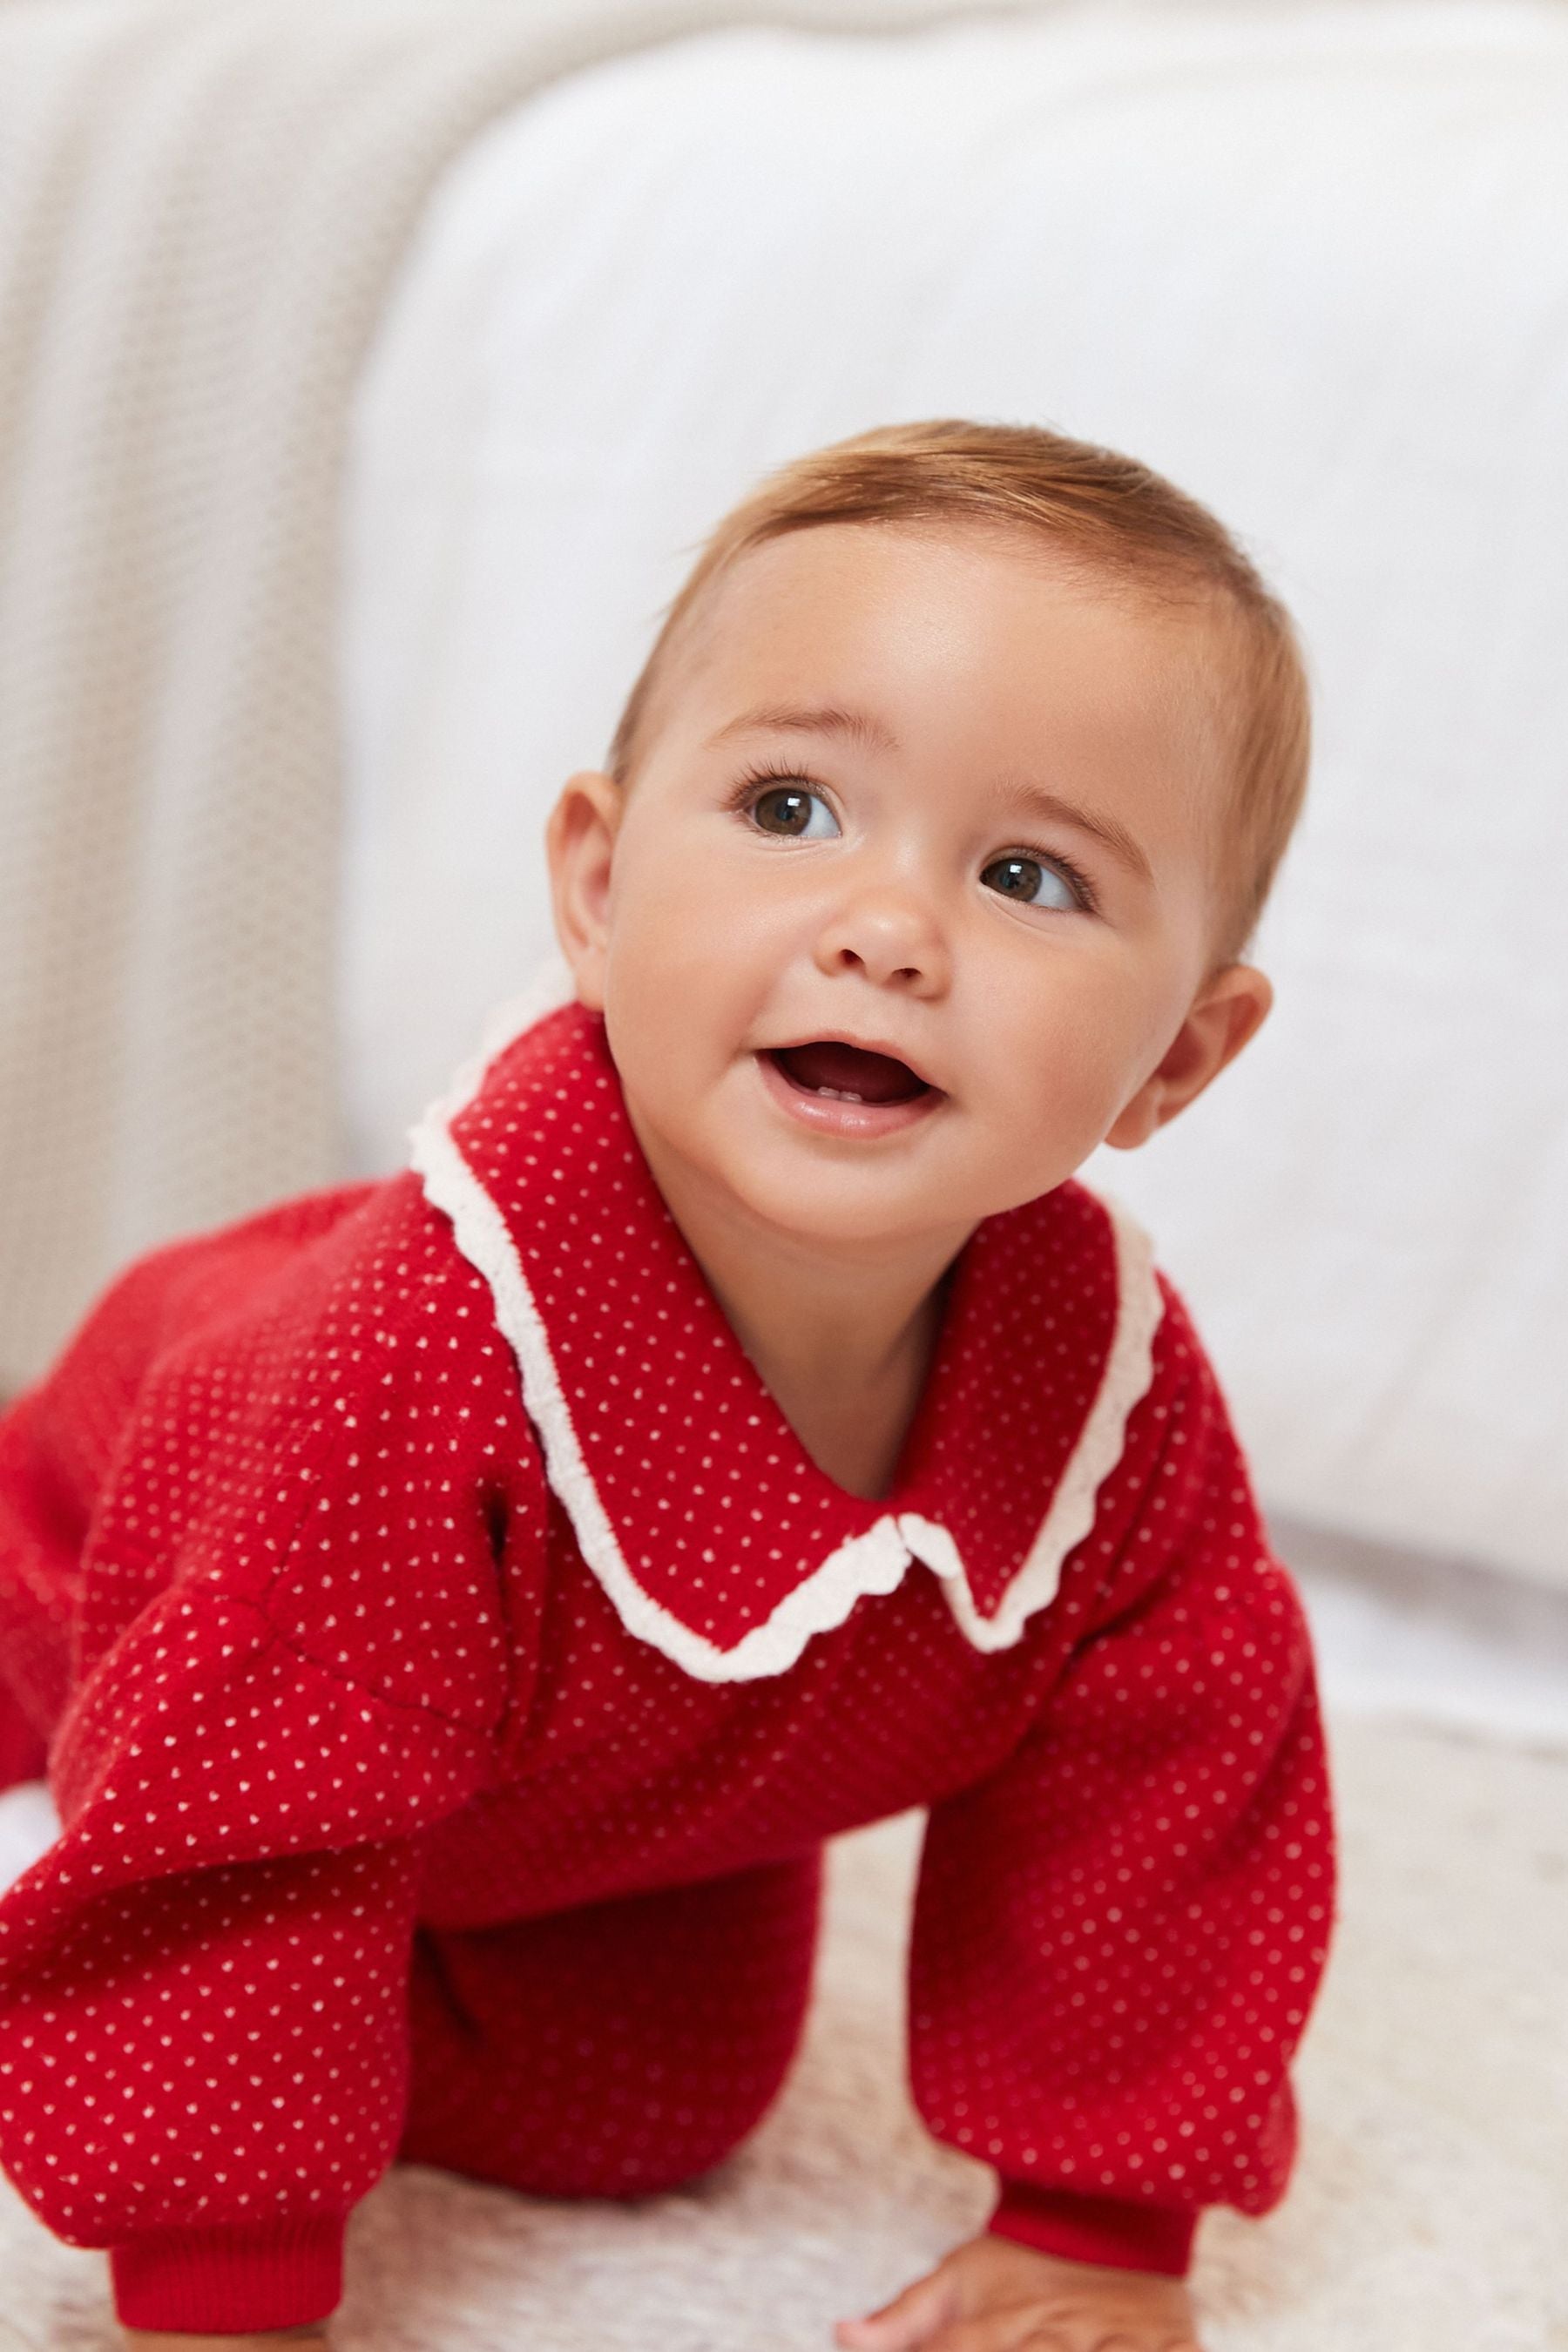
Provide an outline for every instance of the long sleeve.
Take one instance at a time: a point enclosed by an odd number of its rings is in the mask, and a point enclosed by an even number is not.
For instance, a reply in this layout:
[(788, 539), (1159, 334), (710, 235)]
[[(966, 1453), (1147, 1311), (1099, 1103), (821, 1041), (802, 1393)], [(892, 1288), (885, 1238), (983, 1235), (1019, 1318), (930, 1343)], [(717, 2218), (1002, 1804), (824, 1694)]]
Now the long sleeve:
[(125, 1727), (113, 1762), (51, 1852), (14, 1891), (0, 1912), (0, 2117), (7, 2168), (21, 2192), (62, 2239), (110, 2248), (120, 2315), (130, 2326), (191, 2330), (274, 2327), (324, 2315), (339, 2300), (342, 2234), (348, 2211), (391, 2160), (405, 2089), (405, 1990), (416, 1861), (413, 1832), (472, 1790), (481, 1751), (455, 1727), (416, 1721), (300, 1658), (241, 1613), (178, 1612), (148, 1628), (121, 1664), (143, 1690), (110, 1693)]
[(1272, 1558), (1215, 1381), (1173, 1297), (1162, 1342), (1162, 1370), (1142, 1422), (1151, 1457), (1136, 1502), (1110, 1539), (1087, 1541), (1065, 1594), (1094, 1582), (1082, 1632), (1048, 1703), (1001, 1769), (931, 1809), (923, 1845), (910, 1950), (910, 2067), (915, 2101), (934, 2136), (997, 2168), (1002, 2189), (990, 2228), (1074, 2259), (1182, 2273), (1201, 2209), (1220, 2201), (1258, 2214), (1282, 2195), (1294, 2151), (1295, 2116), (1288, 2072), (1325, 1958), (1332, 1909), (1333, 1855), (1325, 1759), (1306, 1624), (1289, 1577)]
[[(322, 2317), (339, 2299), (345, 2216), (392, 2160), (406, 2100), (407, 1976), (424, 1831), (489, 1784), (497, 1732), (513, 1690), (498, 1545), (531, 1543), (527, 1490), (504, 1500), (498, 1447), (474, 1354), (427, 1343), (466, 1303), (432, 1276), (416, 1289), (416, 1320), (346, 1250), (314, 1280), (285, 1281), (199, 1346), (171, 1349), (148, 1372), (87, 1535), (76, 1616), (77, 1680), (52, 1741), (49, 1774), (64, 1832), (0, 1903), (0, 2155), (19, 2190), (59, 2238), (110, 2251), (120, 2318), (142, 2328), (232, 2333)], [(52, 1402), (46, 1393), (28, 1407), (40, 1433)]]

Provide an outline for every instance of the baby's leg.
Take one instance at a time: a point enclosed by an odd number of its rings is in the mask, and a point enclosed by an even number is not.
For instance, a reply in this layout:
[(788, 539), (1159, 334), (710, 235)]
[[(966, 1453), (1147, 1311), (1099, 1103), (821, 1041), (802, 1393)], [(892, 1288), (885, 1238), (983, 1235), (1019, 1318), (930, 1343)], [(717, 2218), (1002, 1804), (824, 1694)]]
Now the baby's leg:
[(822, 1862), (816, 1853), (689, 1885), (606, 1901), (499, 1928), (460, 1933), (420, 1929), (416, 1940), (411, 1991), (412, 2084), (400, 2157), (542, 2195), (628, 2197), (661, 2191), (711, 2168), (756, 2125), (778, 2091), (801, 2033), (809, 1996)]

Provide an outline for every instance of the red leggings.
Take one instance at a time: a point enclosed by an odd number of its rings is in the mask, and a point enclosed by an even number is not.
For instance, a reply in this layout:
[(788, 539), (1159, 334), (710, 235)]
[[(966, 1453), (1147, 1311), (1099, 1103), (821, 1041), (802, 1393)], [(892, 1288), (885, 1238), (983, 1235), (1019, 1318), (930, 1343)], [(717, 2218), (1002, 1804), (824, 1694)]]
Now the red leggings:
[(397, 2156), (532, 2194), (635, 2198), (666, 2189), (712, 2168), (755, 2126), (779, 2090), (799, 2040), (809, 2000), (821, 1882), (821, 1852), (696, 1884), (618, 1898), (479, 1931), (417, 1930), (411, 1982), (412, 2077), (406, 2123)]

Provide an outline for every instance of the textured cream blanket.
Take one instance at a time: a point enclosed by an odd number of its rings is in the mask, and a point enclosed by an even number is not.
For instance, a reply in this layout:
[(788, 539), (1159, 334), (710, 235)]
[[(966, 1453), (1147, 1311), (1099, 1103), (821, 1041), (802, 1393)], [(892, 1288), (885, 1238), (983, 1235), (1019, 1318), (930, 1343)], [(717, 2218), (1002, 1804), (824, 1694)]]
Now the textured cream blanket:
[(937, 0), (13, 0), (0, 10), (0, 1391), (34, 1371), (107, 1274), (135, 1248), (339, 1172), (332, 962), (338, 818), (334, 600), (340, 477), (350, 394), (384, 292), (433, 178), (485, 121), (554, 77), (634, 46), (750, 17), (849, 31), (893, 28), (946, 14)]
[[(1298, 2066), (1304, 2137), (1298, 2175), (1281, 2208), (1259, 2224), (1220, 2211), (1200, 2229), (1194, 2282), (1210, 2352), (1563, 2352), (1568, 2346), (1568, 2269), (1562, 2259), (1568, 2069), (1568, 1758), (1340, 1718), (1333, 1742), (1344, 1853), (1342, 1918), (1327, 1981)], [(342, 2352), (833, 2352), (830, 2321), (883, 2299), (982, 2223), (994, 2194), (990, 2170), (931, 2142), (910, 2105), (903, 2074), (902, 1963), (919, 1817), (911, 1814), (837, 1843), (813, 2018), (801, 2056), (779, 2105), (733, 2159), (689, 2190), (628, 2206), (525, 2200), (427, 2168), (395, 2168), (357, 2211), (350, 2234), (347, 2295), (333, 2333)], [(0, 2347), (110, 2352), (116, 2342), (103, 2257), (59, 2246), (0, 2179)]]

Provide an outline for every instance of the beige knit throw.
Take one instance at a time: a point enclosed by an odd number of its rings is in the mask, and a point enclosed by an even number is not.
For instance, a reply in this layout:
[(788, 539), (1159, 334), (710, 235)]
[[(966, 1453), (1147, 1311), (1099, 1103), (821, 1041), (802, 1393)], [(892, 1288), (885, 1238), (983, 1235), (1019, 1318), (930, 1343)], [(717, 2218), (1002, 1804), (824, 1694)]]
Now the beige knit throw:
[(752, 18), (842, 32), (891, 30), (955, 12), (937, 0), (12, 0), (0, 6), (0, 1394), (35, 1372), (110, 1270), (139, 1247), (340, 1173), (332, 989), (339, 772), (334, 658), (339, 489), (355, 373), (433, 178), (487, 120), (561, 74), (647, 43)]

